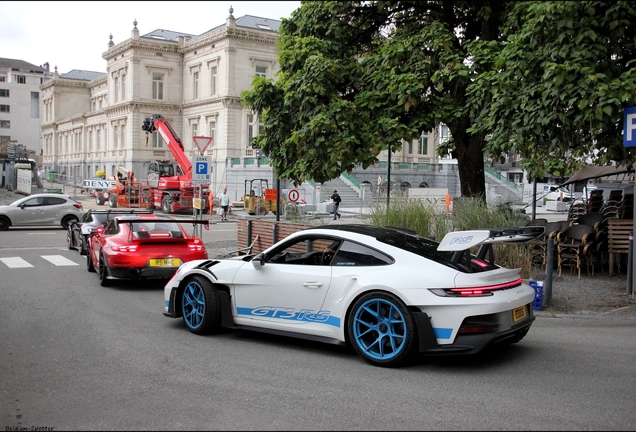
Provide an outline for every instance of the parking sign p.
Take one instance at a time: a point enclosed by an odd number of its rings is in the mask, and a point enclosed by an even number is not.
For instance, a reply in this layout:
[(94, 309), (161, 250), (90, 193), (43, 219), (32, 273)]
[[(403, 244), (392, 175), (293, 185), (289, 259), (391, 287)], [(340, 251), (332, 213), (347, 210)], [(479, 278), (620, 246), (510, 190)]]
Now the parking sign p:
[(623, 141), (624, 147), (636, 147), (636, 107), (626, 107), (624, 113), (624, 122)]

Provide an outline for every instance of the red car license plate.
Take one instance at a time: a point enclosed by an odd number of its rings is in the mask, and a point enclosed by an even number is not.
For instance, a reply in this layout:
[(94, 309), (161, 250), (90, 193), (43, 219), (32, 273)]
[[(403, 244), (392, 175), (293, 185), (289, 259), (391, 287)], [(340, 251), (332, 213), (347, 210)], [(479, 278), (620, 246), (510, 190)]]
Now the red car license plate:
[(516, 322), (523, 319), (527, 317), (527, 315), (526, 306), (522, 306), (512, 310), (513, 317), (513, 321)]
[(151, 259), (150, 262), (150, 266), (153, 267), (177, 267), (181, 265), (181, 260), (177, 258), (169, 258), (167, 259)]

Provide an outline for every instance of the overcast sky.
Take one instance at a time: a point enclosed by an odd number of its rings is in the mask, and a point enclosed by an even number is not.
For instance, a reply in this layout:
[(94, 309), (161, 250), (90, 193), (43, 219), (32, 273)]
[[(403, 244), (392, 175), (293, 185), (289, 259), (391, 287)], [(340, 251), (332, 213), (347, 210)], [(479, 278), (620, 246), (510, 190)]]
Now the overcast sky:
[(74, 69), (106, 73), (106, 63), (101, 54), (108, 49), (109, 35), (113, 34), (113, 42), (117, 44), (130, 38), (134, 19), (138, 22), (137, 26), (141, 35), (160, 29), (199, 35), (225, 22), (229, 14), (229, 8), (233, 6), (235, 18), (250, 15), (273, 19), (288, 18), (292, 12), (300, 6), (301, 1), (104, 1), (10, 1), (0, 0), (0, 16), (2, 20), (0, 27), (0, 57), (22, 60), (40, 66), (49, 61), (51, 73), (57, 65), (59, 73), (66, 73)]

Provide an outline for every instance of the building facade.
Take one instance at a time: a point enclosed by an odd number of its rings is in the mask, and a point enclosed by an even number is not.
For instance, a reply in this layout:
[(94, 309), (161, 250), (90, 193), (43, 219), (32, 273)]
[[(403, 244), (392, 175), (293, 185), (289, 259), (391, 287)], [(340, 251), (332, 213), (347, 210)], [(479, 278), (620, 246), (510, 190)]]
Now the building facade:
[[(273, 186), (275, 179), (266, 157), (250, 146), (251, 139), (259, 133), (260, 126), (257, 118), (241, 101), (241, 93), (251, 88), (255, 74), (274, 79), (279, 69), (276, 43), (280, 21), (248, 15), (235, 19), (231, 11), (225, 23), (198, 36), (159, 29), (141, 36), (135, 20), (130, 38), (115, 45), (111, 40), (102, 56), (107, 63), (106, 74), (76, 70), (60, 75), (56, 70), (51, 78), (40, 86), (41, 92), (43, 165), (46, 170), (53, 170), (78, 184), (103, 172), (107, 176), (114, 176), (120, 164), (136, 173), (137, 178), (144, 179), (149, 163), (154, 160), (173, 159), (172, 154), (156, 132), (147, 136), (140, 128), (144, 119), (158, 113), (168, 120), (183, 142), (185, 151), (191, 157), (200, 153), (192, 137), (199, 136), (212, 137), (212, 142), (205, 152), (212, 160), (212, 181), (210, 186), (215, 196), (226, 185), (233, 199), (241, 199), (245, 181), (254, 178), (268, 178)], [(436, 143), (445, 136), (441, 125), (439, 130), (426, 133), (411, 143), (403, 143), (402, 151), (391, 153), (391, 162), (395, 169), (393, 181), (398, 181), (397, 172), (408, 166), (417, 169), (406, 169), (405, 178), (416, 187), (422, 183), (430, 184), (440, 171), (440, 162), (435, 153)], [(378, 172), (387, 171), (387, 162), (360, 174), (360, 181), (376, 180)], [(459, 187), (453, 173), (453, 196)], [(380, 161), (388, 161), (388, 151), (380, 155)], [(444, 173), (444, 182), (448, 183), (448, 175)], [(453, 161), (441, 161), (446, 164), (453, 165)]]
[(41, 112), (40, 107), (40, 87), (50, 76), (48, 64), (37, 66), (22, 60), (4, 58), (0, 58), (0, 153), (5, 153), (9, 143), (23, 145), (27, 151), (27, 157), (39, 160), (42, 153), (40, 131)]

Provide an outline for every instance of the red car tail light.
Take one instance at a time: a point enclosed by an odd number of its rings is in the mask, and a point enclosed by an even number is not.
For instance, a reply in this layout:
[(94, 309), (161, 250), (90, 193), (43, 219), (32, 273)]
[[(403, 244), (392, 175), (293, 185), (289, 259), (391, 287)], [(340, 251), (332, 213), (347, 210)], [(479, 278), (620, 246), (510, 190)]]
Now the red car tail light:
[(462, 288), (430, 289), (431, 292), (441, 297), (473, 297), (492, 296), (494, 291), (508, 289), (520, 286), (523, 280), (520, 277), (519, 279), (505, 283), (483, 286)]
[(127, 245), (123, 246), (113, 246), (110, 248), (114, 251), (121, 252), (136, 252), (138, 248), (138, 245)]
[(76, 208), (81, 209), (83, 208), (83, 205), (80, 203), (75, 203), (72, 205)]
[(189, 248), (191, 250), (189, 251), (198, 252), (205, 250), (205, 248), (203, 244), (196, 244), (199, 242), (192, 242), (187, 244)]
[(188, 242), (188, 248), (193, 252), (200, 252), (205, 250), (205, 247), (203, 243), (200, 238), (197, 237), (192, 239)]

